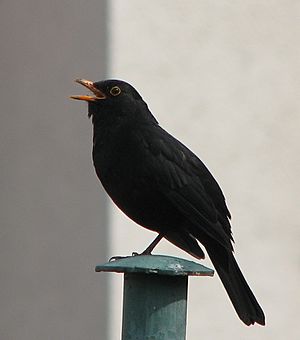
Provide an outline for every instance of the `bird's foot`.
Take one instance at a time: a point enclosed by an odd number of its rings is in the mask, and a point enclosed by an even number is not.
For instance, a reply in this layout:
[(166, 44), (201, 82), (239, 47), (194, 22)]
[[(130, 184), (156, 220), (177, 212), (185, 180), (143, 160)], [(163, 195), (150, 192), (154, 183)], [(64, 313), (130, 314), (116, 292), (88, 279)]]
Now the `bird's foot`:
[(146, 251), (147, 250), (144, 251), (140, 254), (138, 255), (152, 255), (152, 252)]
[(151, 253), (145, 252), (140, 253), (134, 252), (133, 251), (132, 256), (150, 255), (153, 255)]
[(109, 261), (110, 262), (111, 262), (123, 259), (130, 257), (131, 256), (114, 256), (110, 258)]
[(111, 262), (127, 258), (136, 256), (147, 255), (153, 255), (150, 253), (145, 251), (141, 253), (136, 252), (132, 252), (132, 255), (130, 256), (114, 256), (109, 259), (109, 262)]
[(150, 255), (153, 255), (149, 252), (144, 251), (141, 253), (133, 252), (132, 255), (133, 256)]
[[(159, 242), (163, 237), (163, 234), (159, 234), (149, 246), (141, 253), (133, 252), (131, 256), (149, 255), (153, 255), (151, 254), (154, 248)], [(131, 257), (129, 256), (114, 256), (110, 258), (109, 262), (115, 261), (126, 258)]]

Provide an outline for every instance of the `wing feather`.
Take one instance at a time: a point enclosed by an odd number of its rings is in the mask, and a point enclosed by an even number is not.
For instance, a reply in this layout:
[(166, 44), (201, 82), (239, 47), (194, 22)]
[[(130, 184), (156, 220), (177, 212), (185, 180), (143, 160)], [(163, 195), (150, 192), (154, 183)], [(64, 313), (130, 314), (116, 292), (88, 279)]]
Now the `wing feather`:
[[(160, 128), (157, 128), (155, 138), (152, 129), (151, 136), (147, 144), (149, 152), (147, 164), (145, 164), (150, 175), (155, 177), (157, 186), (162, 192), (172, 203), (186, 218), (194, 228), (198, 228), (197, 233), (209, 236), (221, 244), (228, 249), (232, 250), (231, 239), (232, 241), (231, 228), (229, 221), (230, 214), (226, 205), (224, 196), (219, 186), (207, 168), (200, 159), (181, 143), (173, 137)], [(143, 138), (148, 138), (144, 134)]]

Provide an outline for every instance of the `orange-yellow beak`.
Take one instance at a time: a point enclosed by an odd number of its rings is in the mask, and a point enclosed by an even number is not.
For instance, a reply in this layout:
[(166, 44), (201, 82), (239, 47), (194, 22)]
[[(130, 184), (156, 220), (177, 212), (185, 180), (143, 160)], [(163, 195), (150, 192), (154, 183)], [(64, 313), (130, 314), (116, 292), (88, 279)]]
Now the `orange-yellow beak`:
[(91, 81), (83, 79), (77, 79), (74, 81), (84, 86), (90, 90), (94, 95), (95, 96), (85, 95), (78, 95), (70, 96), (70, 98), (78, 100), (90, 101), (94, 101), (99, 100), (106, 99), (106, 95), (94, 86), (94, 83)]

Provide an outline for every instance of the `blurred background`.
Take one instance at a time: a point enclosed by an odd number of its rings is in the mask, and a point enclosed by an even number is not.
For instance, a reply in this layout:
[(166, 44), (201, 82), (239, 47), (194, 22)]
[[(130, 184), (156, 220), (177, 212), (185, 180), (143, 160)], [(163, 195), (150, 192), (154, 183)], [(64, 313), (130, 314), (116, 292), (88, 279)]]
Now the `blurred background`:
[[(2, 0), (0, 4), (1, 78), (0, 153), (1, 157), (0, 300), (0, 340), (71, 339), (120, 339), (122, 275), (96, 274), (93, 267), (115, 255), (127, 255), (145, 248), (155, 235), (130, 221), (107, 199), (94, 173), (91, 160), (92, 123), (87, 119), (87, 105), (67, 99), (69, 95), (82, 93), (82, 89), (72, 81), (79, 77), (95, 80), (107, 78), (120, 78), (132, 83), (139, 91), (162, 126), (192, 149), (209, 167), (224, 191), (231, 212), (236, 256), (249, 283), (265, 311), (268, 326), (245, 327), (238, 319), (218, 278), (191, 278), (189, 289), (188, 326), (187, 339), (299, 339), (300, 240), (298, 199), (300, 188), (299, 176), (300, 76), (299, 26), (300, 4), (297, 0), (239, 1), (116, 0), (110, 1), (55, 0), (51, 2), (32, 0), (22, 2)], [(191, 258), (164, 240), (154, 252)], [(202, 264), (212, 266), (207, 258)]]

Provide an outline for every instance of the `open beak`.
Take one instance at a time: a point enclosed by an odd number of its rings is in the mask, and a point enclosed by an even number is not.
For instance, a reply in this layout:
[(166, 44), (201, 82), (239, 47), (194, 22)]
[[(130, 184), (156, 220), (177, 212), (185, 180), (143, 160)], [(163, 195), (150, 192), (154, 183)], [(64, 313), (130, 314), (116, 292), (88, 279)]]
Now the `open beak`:
[(94, 86), (94, 83), (91, 81), (83, 79), (77, 79), (74, 81), (84, 86), (90, 90), (94, 95), (95, 96), (85, 95), (78, 95), (70, 96), (70, 98), (78, 100), (90, 101), (94, 101), (99, 100), (106, 99), (106, 95)]

